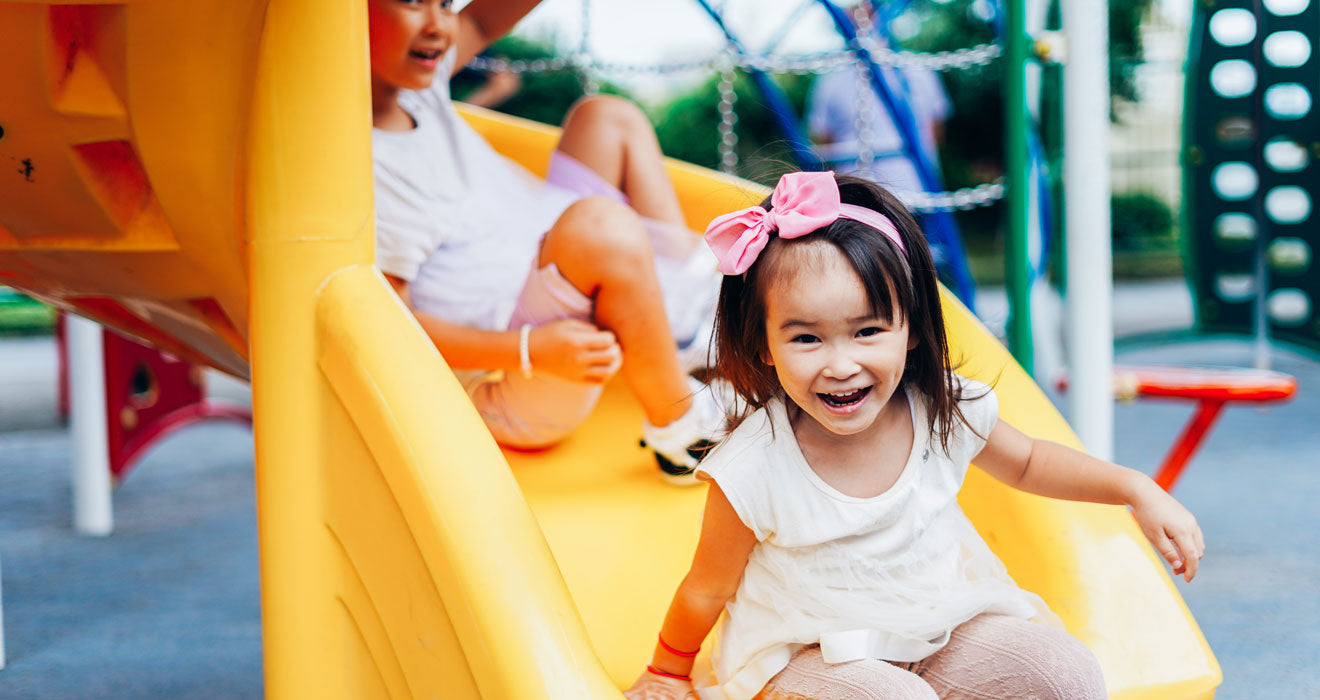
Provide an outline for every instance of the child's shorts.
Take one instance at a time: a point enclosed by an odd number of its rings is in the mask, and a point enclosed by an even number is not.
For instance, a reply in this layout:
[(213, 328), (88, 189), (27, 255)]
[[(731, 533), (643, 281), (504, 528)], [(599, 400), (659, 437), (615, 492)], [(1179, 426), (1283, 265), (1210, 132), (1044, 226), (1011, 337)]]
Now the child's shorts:
[[(527, 379), (517, 371), (492, 375), (469, 389), (475, 406), (497, 440), (504, 445), (523, 448), (545, 447), (560, 441), (587, 418), (602, 394), (603, 385), (574, 382), (540, 372)], [(702, 245), (682, 260), (666, 256), (664, 240), (674, 235), (673, 226), (660, 222), (644, 220), (655, 245), (657, 271), (667, 315), (680, 347), (680, 363), (689, 370), (705, 365), (719, 283), (715, 257)], [(593, 320), (593, 301), (567, 281), (553, 263), (539, 268), (534, 264), (521, 291), (508, 327), (515, 330), (528, 323), (537, 326), (563, 319)], [(546, 182), (584, 196), (603, 195), (627, 203), (624, 195), (585, 165), (558, 151), (554, 152)]]

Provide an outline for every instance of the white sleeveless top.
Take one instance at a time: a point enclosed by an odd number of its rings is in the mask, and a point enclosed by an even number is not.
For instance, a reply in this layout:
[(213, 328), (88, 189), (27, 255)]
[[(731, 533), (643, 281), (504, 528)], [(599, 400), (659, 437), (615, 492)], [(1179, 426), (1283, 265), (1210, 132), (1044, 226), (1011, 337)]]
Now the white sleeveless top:
[(699, 467), (699, 476), (716, 482), (742, 521), (758, 537), (735, 597), (730, 602), (713, 658), (715, 678), (697, 680), (702, 700), (750, 700), (805, 645), (819, 642), (825, 662), (837, 663), (865, 658), (904, 662), (920, 661), (945, 645), (953, 628), (981, 613), (992, 612), (1062, 625), (1039, 597), (1018, 588), (963, 513), (956, 500), (970, 461), (981, 449), (998, 419), (997, 397), (987, 385), (960, 378), (966, 400), (959, 405), (974, 431), (959, 423), (952, 433), (947, 454), (928, 435), (925, 403), (918, 394), (909, 397), (915, 436), (911, 453), (899, 478), (886, 492), (871, 498), (850, 497), (829, 486), (810, 467), (797, 444), (782, 398), (749, 416)]

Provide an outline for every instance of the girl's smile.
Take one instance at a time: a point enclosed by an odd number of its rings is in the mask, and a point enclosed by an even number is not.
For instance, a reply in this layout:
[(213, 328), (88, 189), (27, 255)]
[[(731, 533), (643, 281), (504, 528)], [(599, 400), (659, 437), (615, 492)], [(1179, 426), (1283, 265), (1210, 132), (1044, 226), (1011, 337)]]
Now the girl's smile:
[(871, 385), (854, 390), (837, 392), (821, 393), (816, 394), (829, 410), (844, 415), (851, 413), (859, 409), (871, 392)]

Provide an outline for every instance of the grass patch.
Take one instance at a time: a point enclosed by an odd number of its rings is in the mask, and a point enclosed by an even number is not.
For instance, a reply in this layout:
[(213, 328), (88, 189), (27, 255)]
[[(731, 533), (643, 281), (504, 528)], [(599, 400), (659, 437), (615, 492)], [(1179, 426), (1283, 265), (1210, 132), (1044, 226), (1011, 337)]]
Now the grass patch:
[(55, 324), (56, 311), (51, 307), (28, 298), (14, 291), (0, 287), (0, 336), (31, 335), (42, 335), (52, 333)]

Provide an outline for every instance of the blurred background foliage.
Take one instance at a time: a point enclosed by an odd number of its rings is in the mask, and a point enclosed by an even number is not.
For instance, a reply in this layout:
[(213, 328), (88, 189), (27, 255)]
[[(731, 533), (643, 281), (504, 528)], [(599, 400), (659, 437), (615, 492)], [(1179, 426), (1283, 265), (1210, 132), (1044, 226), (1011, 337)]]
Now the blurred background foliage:
[[(980, 185), (1003, 174), (1002, 63), (994, 62), (983, 67), (941, 73), (953, 107), (939, 155), (946, 190)], [(694, 86), (677, 91), (661, 103), (644, 105), (653, 121), (664, 154), (707, 167), (718, 168), (718, 74), (712, 74)], [(901, 41), (902, 49), (925, 52), (953, 50), (996, 41), (996, 28), (983, 0), (948, 0), (944, 2), (913, 2), (903, 23), (912, 30)], [(738, 175), (770, 185), (784, 172), (795, 169), (785, 138), (763, 98), (746, 74), (739, 70), (735, 84), (739, 167)], [(1109, 0), (1111, 94), (1116, 103), (1137, 99), (1136, 70), (1142, 63), (1140, 28), (1154, 0)], [(1148, 195), (1121, 195), (1114, 198), (1116, 249), (1128, 250), (1175, 249), (1173, 215), (1166, 204)], [(523, 75), (521, 92), (497, 108), (502, 112), (557, 125), (574, 101), (584, 94), (580, 74), (572, 71)], [(994, 206), (955, 214), (979, 280), (994, 283), (1002, 276), (1003, 207)], [(1061, 163), (1059, 67), (1047, 66), (1042, 75), (1041, 133), (1048, 168), (1058, 173)], [(493, 45), (487, 55), (524, 60), (555, 57), (553, 42), (537, 42), (510, 36)], [(799, 115), (804, 114), (813, 76), (779, 74), (772, 76)], [(459, 99), (484, 81), (481, 74), (466, 70), (454, 79), (454, 95)], [(629, 96), (621, 86), (604, 82), (601, 92)], [(1059, 26), (1057, 6), (1048, 17), (1047, 27)], [(1161, 267), (1160, 273), (1178, 272)]]

